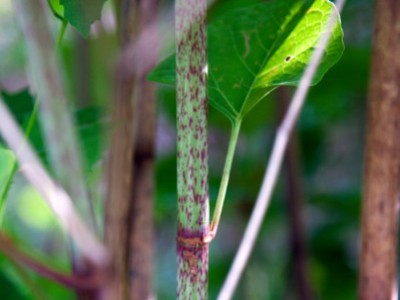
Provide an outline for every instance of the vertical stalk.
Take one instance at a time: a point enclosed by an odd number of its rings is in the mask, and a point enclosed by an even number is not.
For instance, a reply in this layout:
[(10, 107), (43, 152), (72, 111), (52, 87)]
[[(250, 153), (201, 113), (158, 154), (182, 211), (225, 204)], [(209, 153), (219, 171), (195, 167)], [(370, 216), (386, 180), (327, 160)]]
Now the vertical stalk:
[(114, 113), (113, 111), (112, 121), (114, 125), (111, 141), (111, 148), (108, 161), (107, 180), (107, 191), (105, 209), (105, 241), (113, 259), (113, 277), (104, 288), (103, 293), (103, 299), (126, 299), (127, 295), (127, 283), (126, 279), (127, 269), (128, 224), (130, 207), (132, 176), (132, 157), (134, 138), (134, 128), (133, 124), (134, 114), (134, 100), (132, 96), (133, 91), (132, 86), (132, 81), (121, 74), (117, 72), (117, 77), (113, 105)]
[(119, 23), (121, 48), (120, 57), (116, 70), (115, 79), (112, 122), (114, 126), (111, 141), (111, 148), (108, 162), (107, 179), (107, 189), (105, 213), (105, 240), (113, 260), (113, 277), (104, 287), (102, 291), (102, 299), (109, 300), (119, 299), (124, 300), (128, 298), (128, 250), (129, 244), (128, 240), (132, 192), (132, 185), (134, 173), (133, 162), (136, 128), (138, 91), (136, 83), (135, 73), (127, 70), (127, 66), (135, 65), (136, 61), (124, 53), (131, 44), (136, 41), (139, 21), (139, 0), (121, 0), (116, 3), (120, 18)]
[[(29, 59), (29, 71), (31, 88), (36, 93), (39, 100), (39, 113), (50, 161), (58, 182), (63, 186), (74, 201), (82, 214), (86, 217), (92, 229), (96, 229), (94, 210), (85, 183), (78, 140), (76, 136), (73, 119), (70, 114), (70, 107), (66, 97), (62, 75), (63, 68), (59, 61), (55, 42), (52, 37), (49, 24), (47, 3), (43, 0), (18, 0), (13, 3), (16, 9), (16, 14), (25, 36)], [(72, 245), (71, 253), (73, 272), (78, 274), (87, 272), (89, 267), (86, 258), (82, 257)], [(67, 26), (67, 22), (63, 21), (59, 38), (60, 43)]]
[[(155, 84), (146, 80), (147, 69), (146, 72), (138, 72), (135, 87), (138, 96), (137, 111), (138, 120), (133, 161), (134, 177), (132, 182), (131, 209), (129, 224), (129, 261), (128, 282), (129, 288), (128, 292), (130, 300), (134, 300), (151, 299), (153, 294), (152, 284), (153, 266), (153, 211), (154, 177), (155, 138), (156, 116), (156, 95)], [(144, 48), (138, 47), (138, 55), (142, 61), (146, 60), (149, 67), (154, 67), (157, 61), (158, 51), (146, 51), (150, 48), (159, 48), (152, 42), (148, 35), (157, 35), (156, 19), (158, 14), (158, 0), (147, 0), (145, 1), (140, 1), (139, 8), (140, 13), (139, 36), (145, 37), (145, 43)], [(140, 37), (137, 42), (140, 43)]]
[[(303, 202), (304, 194), (302, 186), (298, 136), (298, 130), (294, 126), (293, 132), (288, 143), (284, 164), (285, 196), (287, 199), (288, 220), (289, 224), (289, 235), (291, 256), (290, 261), (290, 268), (289, 272), (292, 274), (289, 283), (291, 288), (287, 289), (292, 293), (294, 289), (296, 297), (300, 300), (308, 300), (312, 299), (312, 290), (309, 278), (309, 270), (304, 219), (303, 216)], [(277, 91), (279, 114), (279, 122), (284, 118), (284, 114), (290, 103), (289, 89), (286, 87), (280, 87)]]
[[(11, 187), (12, 182), (17, 171), (18, 166), (17, 159), (13, 163), (11, 171), (7, 178), (5, 186), (0, 196), (0, 228), (3, 224), (5, 208), (5, 202)], [(27, 140), (29, 140), (31, 132), (36, 121), (38, 111), (38, 107), (39, 103), (38, 99), (35, 99), (33, 108), (27, 124), (25, 130), (24, 135)], [(61, 45), (68, 23), (64, 20), (61, 27), (57, 41), (57, 51)]]
[(177, 299), (207, 299), (208, 269), (208, 244), (203, 242), (203, 238), (207, 235), (209, 218), (208, 187), (207, 107), (206, 84), (206, 71), (207, 57), (205, 20), (206, 22), (206, 0), (177, 0), (175, 6), (176, 26), (175, 24), (177, 52), (176, 60), (177, 80), (177, 170), (178, 214), (177, 243), (177, 274), (178, 278)]
[[(93, 209), (85, 183), (79, 149), (69, 105), (67, 101), (61, 74), (63, 69), (58, 59), (58, 53), (56, 49), (56, 44), (53, 40), (48, 22), (48, 9), (44, 0), (20, 0), (13, 2), (19, 22), (25, 35), (29, 59), (29, 71), (31, 86), (39, 100), (39, 111), (44, 135), (51, 162), (58, 180), (67, 191), (80, 210), (86, 217), (91, 227), (95, 229), (95, 221)], [(65, 22), (61, 28), (65, 29)], [(62, 33), (59, 38), (62, 39)]]
[(376, 1), (374, 44), (368, 107), (368, 125), (366, 135), (366, 144), (363, 197), (361, 241), (362, 241), (359, 282), (359, 300), (392, 300), (397, 299), (397, 255), (398, 221), (398, 204), (400, 192), (400, 103), (400, 61), (393, 58), (393, 54), (400, 52), (400, 37), (399, 30), (393, 30), (400, 27), (400, 3), (392, 0)]

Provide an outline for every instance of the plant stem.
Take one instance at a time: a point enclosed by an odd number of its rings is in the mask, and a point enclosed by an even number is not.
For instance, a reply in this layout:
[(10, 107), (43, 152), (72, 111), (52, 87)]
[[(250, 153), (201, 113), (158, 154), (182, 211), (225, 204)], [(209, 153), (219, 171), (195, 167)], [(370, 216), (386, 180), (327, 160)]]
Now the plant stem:
[(398, 253), (398, 230), (399, 214), (398, 210), (400, 189), (400, 128), (399, 124), (400, 116), (400, 92), (398, 88), (400, 81), (400, 65), (397, 60), (393, 61), (391, 54), (400, 52), (400, 41), (398, 33), (393, 34), (393, 28), (400, 27), (400, 6), (395, 1), (376, 1), (373, 53), (367, 111), (367, 126), (365, 146), (364, 165), (361, 232), (361, 245), (358, 300), (393, 300), (398, 299), (398, 273), (397, 269)]
[[(18, 167), (17, 160), (14, 160), (11, 171), (7, 179), (6, 184), (0, 196), (0, 227), (2, 227), (4, 219), (5, 201), (8, 195), (14, 177)], [(39, 104), (38, 99), (35, 99), (33, 109), (29, 118), (27, 126), (24, 133), (25, 139), (29, 140), (30, 135), (36, 120)], [(61, 43), (68, 24), (66, 20), (63, 20), (62, 27), (61, 27), (57, 41), (57, 48), (61, 47)]]
[(203, 242), (210, 242), (215, 236), (217, 232), (222, 211), (226, 195), (228, 185), (231, 171), (231, 168), (234, 156), (239, 134), (241, 125), (241, 120), (237, 120), (239, 121), (234, 122), (232, 126), (229, 142), (227, 155), (225, 161), (223, 172), (218, 195), (214, 210), (213, 216), (210, 224), (210, 228), (208, 233)]
[[(46, 144), (50, 162), (57, 180), (66, 190), (71, 197), (67, 200), (73, 199), (75, 204), (88, 222), (92, 230), (96, 231), (96, 220), (92, 202), (89, 195), (83, 170), (83, 164), (79, 145), (75, 130), (74, 121), (70, 113), (71, 108), (66, 96), (62, 74), (64, 69), (59, 60), (57, 49), (51, 34), (48, 17), (47, 3), (43, 0), (17, 0), (13, 1), (16, 11), (16, 15), (26, 40), (31, 88), (40, 100), (40, 119), (43, 131), (44, 140)], [(91, 267), (85, 257), (72, 246), (70, 251), (73, 269), (74, 274), (81, 274), (87, 272)], [(61, 28), (61, 37), (67, 25), (64, 21)], [(76, 233), (82, 235), (82, 231)]]
[(207, 109), (207, 96), (206, 67), (207, 61), (206, 28), (205, 24), (207, 0), (177, 0), (175, 6), (175, 25), (177, 56), (176, 54), (177, 86), (177, 181), (178, 203), (177, 253), (178, 275), (177, 298), (181, 300), (185, 299), (207, 299), (208, 271), (208, 244), (203, 241), (208, 232), (209, 218), (208, 179)]
[(60, 46), (64, 36), (66, 29), (68, 25), (68, 23), (66, 19), (64, 19), (63, 18), (62, 23), (59, 34), (57, 41), (57, 47), (59, 47)]
[[(154, 181), (155, 151), (156, 113), (156, 85), (146, 79), (147, 72), (137, 72), (135, 85), (138, 100), (136, 109), (138, 118), (134, 154), (132, 164), (134, 176), (132, 183), (130, 220), (129, 221), (129, 235), (128, 240), (129, 244), (128, 253), (129, 262), (128, 277), (128, 300), (134, 300), (149, 299), (154, 298), (152, 279), (153, 275), (154, 249), (153, 237), (154, 227), (153, 215)], [(158, 35), (157, 19), (158, 15), (158, 0), (148, 0), (139, 2), (140, 22), (138, 30), (138, 45), (142, 36), (146, 34), (146, 43), (136, 51), (142, 60), (147, 60), (152, 67), (156, 64), (158, 57), (158, 51), (147, 51), (151, 49), (158, 49), (157, 45), (151, 42), (150, 35)]]
[(124, 55), (130, 45), (137, 43), (138, 27), (140, 18), (139, 1), (135, 0), (118, 1), (118, 8), (120, 20), (119, 25), (120, 33), (121, 53), (116, 67), (112, 118), (114, 128), (111, 138), (110, 154), (108, 160), (106, 201), (105, 206), (105, 221), (104, 238), (113, 260), (113, 275), (102, 290), (102, 299), (129, 299), (128, 279), (129, 255), (129, 244), (128, 240), (131, 208), (132, 188), (134, 173), (133, 162), (135, 147), (137, 121), (138, 117), (137, 104), (139, 97), (137, 82), (137, 73), (129, 68), (137, 64), (138, 57)]
[[(12, 168), (0, 197), (0, 227), (2, 227), (4, 219), (5, 205), (5, 201), (8, 195), (15, 174), (17, 170), (18, 164), (16, 158), (12, 164)], [(29, 140), (29, 137), (36, 119), (38, 108), (38, 101), (36, 100), (34, 104), (33, 110), (29, 118), (27, 126), (24, 133), (24, 137)]]
[(96, 266), (103, 267), (108, 264), (108, 254), (103, 245), (99, 242), (97, 238), (89, 229), (80, 217), (72, 203), (68, 194), (50, 177), (47, 172), (20, 130), (17, 124), (8, 110), (0, 95), (0, 133), (7, 144), (14, 151), (18, 161), (22, 168), (22, 173), (27, 179), (41, 194), (57, 218), (62, 227), (76, 243), (81, 250), (84, 256)]
[[(306, 99), (312, 80), (320, 62), (327, 44), (331, 35), (333, 27), (338, 18), (338, 14), (334, 11), (328, 21), (326, 28), (326, 33), (321, 38), (300, 81), (299, 86), (294, 95), (287, 112), (277, 132), (269, 162), (264, 177), (263, 182), (248, 224), (230, 270), (227, 276), (217, 299), (220, 300), (227, 300), (231, 299), (253, 249), (272, 195), (289, 139), (291, 133)], [(336, 3), (337, 11), (340, 12), (346, 0), (338, 0)]]
[(24, 252), (19, 249), (14, 243), (4, 232), (0, 232), (0, 251), (6, 255), (14, 265), (20, 266), (25, 266), (36, 272), (37, 274), (54, 281), (70, 289), (85, 290), (93, 290), (102, 284), (106, 277), (101, 273), (94, 272), (90, 274), (83, 275), (67, 274), (57, 270), (43, 263)]
[[(309, 278), (308, 254), (307, 252), (305, 228), (303, 214), (304, 193), (302, 188), (301, 171), (298, 136), (298, 130), (294, 127), (294, 131), (287, 147), (287, 151), (284, 160), (284, 181), (285, 196), (287, 204), (290, 246), (290, 278), (288, 292), (293, 293), (297, 296), (299, 300), (309, 300), (313, 299), (312, 294), (312, 289)], [(289, 90), (287, 87), (280, 87), (277, 91), (277, 96), (279, 116), (279, 121), (281, 121), (288, 106), (290, 101)]]
[[(96, 228), (95, 223), (94, 212), (85, 182), (82, 166), (83, 166), (78, 145), (73, 119), (70, 114), (70, 108), (67, 99), (61, 74), (64, 69), (59, 61), (56, 46), (52, 37), (48, 20), (48, 12), (47, 5), (44, 0), (17, 0), (13, 2), (18, 20), (25, 37), (27, 47), (29, 76), (32, 90), (36, 93), (40, 103), (39, 113), (45, 142), (48, 147), (49, 158), (58, 182), (65, 188), (79, 209), (85, 216), (92, 229)], [(62, 34), (66, 26), (64, 23), (61, 30)]]

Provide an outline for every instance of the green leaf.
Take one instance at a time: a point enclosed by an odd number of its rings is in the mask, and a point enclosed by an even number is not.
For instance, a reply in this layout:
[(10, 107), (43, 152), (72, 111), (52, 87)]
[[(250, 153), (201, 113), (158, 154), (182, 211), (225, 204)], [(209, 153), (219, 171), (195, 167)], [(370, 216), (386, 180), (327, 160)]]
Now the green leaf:
[(2, 267), (2, 271), (0, 274), (0, 288), (2, 291), (2, 297), (4, 297), (4, 299), (8, 299), (21, 300), (27, 299), (23, 294), (21, 290), (15, 283), (15, 282), (8, 277), (10, 277), (5, 267), (6, 263), (2, 262), (1, 267)]
[[(103, 133), (106, 124), (104, 111), (102, 107), (95, 106), (91, 106), (74, 111), (75, 123), (77, 126), (77, 132), (80, 138), (80, 142), (84, 156), (84, 160), (86, 163), (84, 167), (87, 172), (91, 171), (93, 167), (101, 158), (104, 145)], [(6, 104), (17, 121), (21, 128), (25, 128), (34, 106), (34, 99), (28, 90), (23, 90), (14, 94), (9, 94), (3, 91), (1, 94)], [(34, 147), (37, 153), (42, 159), (45, 164), (48, 164), (48, 154), (42, 136), (40, 123), (37, 121), (30, 135), (30, 142)], [(0, 146), (1, 148), (2, 140), (0, 135)]]
[[(278, 86), (285, 85), (297, 85), (321, 36), (324, 32), (329, 17), (332, 12), (337, 13), (333, 4), (326, 0), (307, 1), (301, 0), (272, 0), (265, 3), (251, 5), (235, 9), (222, 16), (215, 19), (208, 27), (209, 62), (208, 71), (208, 95), (210, 104), (222, 112), (233, 122), (239, 121), (259, 102)], [(323, 76), (340, 58), (344, 50), (342, 29), (339, 20), (335, 26), (319, 68), (313, 80), (313, 85), (321, 80)], [(165, 60), (150, 73), (149, 79), (160, 83), (175, 84), (175, 55)]]
[[(147, 78), (152, 81), (169, 85), (175, 85), (176, 83), (176, 74), (175, 70), (176, 62), (176, 55), (174, 54), (168, 57), (159, 64), (149, 73)], [(207, 54), (210, 58), (211, 53)]]
[(60, 2), (60, 0), (49, 0), (49, 3), (50, 7), (55, 15), (56, 16), (61, 19), (64, 19), (64, 7)]
[(88, 37), (90, 31), (90, 27), (92, 23), (100, 18), (102, 7), (105, 0), (60, 0), (60, 2), (64, 7), (64, 18), (73, 26), (74, 26), (83, 37)]
[[(28, 123), (33, 110), (35, 101), (33, 97), (30, 93), (28, 89), (20, 91), (16, 93), (11, 93), (1, 92), (1, 95), (5, 103), (12, 114), (15, 118), (20, 128), (25, 128)], [(32, 145), (41, 158), (45, 161), (47, 161), (44, 145), (39, 122), (36, 122), (30, 135), (29, 141)], [(1, 135), (0, 137), (0, 143), (2, 140)]]

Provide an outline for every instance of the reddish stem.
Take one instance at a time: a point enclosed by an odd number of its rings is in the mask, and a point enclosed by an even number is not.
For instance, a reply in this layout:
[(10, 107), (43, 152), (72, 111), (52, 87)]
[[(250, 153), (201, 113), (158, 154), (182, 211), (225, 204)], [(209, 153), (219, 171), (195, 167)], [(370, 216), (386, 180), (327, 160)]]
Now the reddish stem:
[(47, 266), (41, 262), (20, 250), (14, 243), (9, 236), (7, 236), (4, 232), (0, 232), (0, 251), (4, 254), (18, 263), (29, 268), (42, 276), (54, 281), (70, 289), (79, 290), (93, 290), (99, 287), (105, 279), (105, 270), (93, 269), (94, 271), (89, 274), (83, 276), (81, 275), (76, 275), (66, 274)]

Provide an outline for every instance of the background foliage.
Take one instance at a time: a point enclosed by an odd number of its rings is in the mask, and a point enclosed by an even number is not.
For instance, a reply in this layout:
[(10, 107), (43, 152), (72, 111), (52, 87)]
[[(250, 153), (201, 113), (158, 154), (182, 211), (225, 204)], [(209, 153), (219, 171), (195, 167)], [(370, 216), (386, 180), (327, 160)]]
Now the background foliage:
[[(304, 212), (312, 287), (316, 299), (355, 299), (357, 286), (356, 278), (358, 266), (359, 220), (363, 147), (364, 115), (369, 68), (372, 20), (372, 1), (349, 0), (343, 11), (342, 19), (346, 48), (342, 58), (311, 91), (298, 127), (298, 141), (300, 149), (301, 180), (304, 193)], [(68, 95), (77, 107), (75, 114), (85, 158), (85, 172), (94, 198), (97, 204), (99, 220), (101, 215), (102, 178), (100, 172), (109, 130), (107, 114), (112, 93), (113, 69), (117, 54), (117, 43), (112, 16), (111, 2), (107, 1), (102, 12), (102, 22), (95, 25), (89, 38), (84, 41), (73, 27), (68, 27), (62, 46), (63, 71), (68, 84)], [(210, 247), (210, 299), (214, 299), (227, 272), (249, 216), (260, 185), (275, 128), (278, 124), (279, 112), (277, 93), (272, 93), (267, 101), (262, 101), (255, 110), (250, 111), (243, 125), (232, 172), (230, 186), (218, 236)], [(175, 299), (175, 236), (176, 202), (175, 161), (175, 94), (171, 88), (159, 86), (159, 116), (157, 136), (157, 195), (155, 200), (156, 246), (156, 291), (159, 299)], [(275, 194), (260, 237), (235, 299), (296, 299), (290, 259), (287, 201), (283, 176)], [(18, 172), (7, 200), (6, 216), (2, 225), (25, 249), (50, 265), (67, 270), (66, 240), (40, 198)], [(26, 87), (24, 41), (16, 23), (10, 0), (2, 0), (0, 6), (0, 91), (22, 127), (26, 124), (33, 107), (33, 99)], [(47, 299), (72, 299), (71, 293), (57, 285), (41, 278), (27, 270), (17, 268), (4, 256), (0, 255), (0, 287), (3, 299), (35, 299), (32, 287), (47, 295)], [(216, 199), (230, 128), (229, 120), (210, 107), (210, 200)], [(10, 152), (0, 145), (0, 191), (14, 158)], [(46, 152), (37, 123), (30, 139), (43, 160), (47, 163)], [(224, 0), (211, 8), (209, 17), (213, 18), (230, 6), (240, 6), (243, 1)], [(59, 19), (53, 18), (55, 36), (61, 24)], [(83, 25), (80, 33), (87, 35), (89, 30)]]

